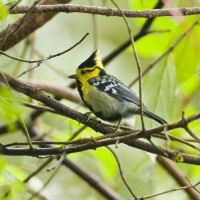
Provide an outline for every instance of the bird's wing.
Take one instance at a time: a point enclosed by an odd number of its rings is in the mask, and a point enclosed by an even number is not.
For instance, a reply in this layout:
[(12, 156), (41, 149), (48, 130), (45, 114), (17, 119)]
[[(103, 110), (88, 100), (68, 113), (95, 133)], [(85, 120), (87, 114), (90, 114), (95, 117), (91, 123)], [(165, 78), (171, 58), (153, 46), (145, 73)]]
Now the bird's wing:
[(89, 84), (93, 85), (101, 91), (105, 92), (115, 98), (128, 101), (140, 106), (140, 101), (137, 95), (120, 81), (116, 78), (112, 76), (108, 75), (106, 76), (100, 76), (94, 77), (88, 80)]

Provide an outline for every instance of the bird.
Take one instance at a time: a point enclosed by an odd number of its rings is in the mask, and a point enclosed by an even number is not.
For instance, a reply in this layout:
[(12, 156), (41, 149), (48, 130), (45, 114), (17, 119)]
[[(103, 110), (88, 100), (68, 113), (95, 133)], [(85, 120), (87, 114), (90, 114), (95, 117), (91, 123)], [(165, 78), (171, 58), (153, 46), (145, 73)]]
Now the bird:
[[(90, 110), (93, 113), (99, 118), (106, 121), (111, 122), (119, 121), (116, 130), (117, 131), (120, 125), (121, 119), (129, 117), (132, 115), (141, 115), (140, 106), (140, 100), (136, 93), (129, 88), (118, 79), (111, 75), (107, 73), (104, 67), (101, 59), (99, 55), (99, 51), (97, 50), (90, 55), (90, 57), (80, 64), (76, 70), (76, 73), (68, 77), (76, 80), (77, 88), (81, 98), (86, 105)], [(165, 120), (153, 113), (143, 104), (143, 114), (144, 116), (152, 119), (160, 124), (168, 123)]]

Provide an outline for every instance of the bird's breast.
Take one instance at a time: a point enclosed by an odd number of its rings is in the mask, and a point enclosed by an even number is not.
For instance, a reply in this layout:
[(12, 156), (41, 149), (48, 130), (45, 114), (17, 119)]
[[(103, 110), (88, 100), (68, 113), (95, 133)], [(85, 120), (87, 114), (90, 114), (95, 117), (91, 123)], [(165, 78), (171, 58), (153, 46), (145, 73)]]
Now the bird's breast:
[(104, 120), (111, 121), (113, 121), (121, 119), (122, 117), (126, 117), (132, 113), (133, 114), (138, 108), (133, 104), (124, 100), (115, 98), (111, 96), (105, 92), (97, 90), (94, 86), (86, 87), (88, 86), (83, 86), (82, 88), (84, 96), (83, 95), (83, 99), (94, 114), (96, 115), (100, 118)]

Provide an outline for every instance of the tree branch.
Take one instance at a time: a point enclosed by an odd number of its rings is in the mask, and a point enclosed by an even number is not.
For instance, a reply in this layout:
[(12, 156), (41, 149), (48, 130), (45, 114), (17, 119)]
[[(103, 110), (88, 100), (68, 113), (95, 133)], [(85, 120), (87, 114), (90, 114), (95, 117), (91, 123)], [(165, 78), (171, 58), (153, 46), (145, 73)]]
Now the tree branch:
[[(113, 200), (122, 200), (122, 197), (116, 192), (101, 180), (96, 175), (91, 172), (86, 170), (79, 165), (70, 160), (68, 157), (64, 157), (66, 158), (62, 161), (62, 164), (73, 172), (84, 181), (90, 185), (93, 188), (103, 196), (108, 199)], [(29, 130), (32, 137), (37, 137), (39, 136), (38, 132), (34, 129), (30, 129), (32, 130)], [(40, 143), (39, 146), (51, 149), (53, 146), (47, 143), (45, 144)], [(41, 142), (45, 142), (47, 138), (43, 138)], [(57, 156), (57, 158), (58, 160), (60, 156)]]
[[(31, 13), (56, 13), (61, 12), (72, 13), (77, 12), (75, 13), (80, 13), (95, 14), (107, 16), (115, 16), (122, 17), (121, 11), (120, 13), (118, 9), (113, 8), (101, 7), (92, 6), (76, 5), (68, 5), (59, 4), (55, 5), (39, 5), (35, 6), (33, 10), (31, 10)], [(121, 9), (121, 10), (126, 17), (133, 18), (150, 18), (166, 16), (180, 16), (195, 15), (200, 14), (200, 7), (190, 7), (186, 8), (171, 8), (154, 10), (150, 9), (140, 10), (135, 10)], [(10, 14), (20, 14), (29, 12), (30, 8), (30, 6), (16, 6), (16, 7), (11, 10), (10, 9)]]
[[(131, 41), (129, 37), (128, 40), (127, 40), (120, 45), (120, 46), (110, 53), (104, 58), (103, 59), (102, 61), (104, 65), (106, 65), (114, 58), (122, 52), (127, 48), (128, 48), (131, 43)], [(148, 18), (145, 22), (141, 29), (133, 38), (135, 42), (144, 36), (148, 34), (153, 33), (152, 31), (149, 31), (149, 29), (155, 18)], [(154, 7), (153, 9), (158, 9), (162, 8), (164, 4), (163, 4), (162, 0), (158, 0), (158, 1)]]
[[(169, 158), (176, 161), (176, 162), (180, 162), (198, 165), (200, 165), (200, 158), (197, 156), (193, 156), (182, 153), (176, 151), (172, 151), (156, 147), (151, 145), (151, 144), (137, 140), (136, 140), (139, 136), (134, 134), (122, 135), (119, 136), (114, 133), (115, 136), (111, 137), (111, 139), (108, 135), (106, 138), (103, 137), (91, 139), (90, 138), (86, 139), (81, 139), (69, 142), (68, 142), (63, 146), (59, 147), (45, 148), (35, 148), (9, 147), (6, 145), (1, 144), (0, 149), (0, 154), (6, 155), (17, 156), (35, 156), (35, 157), (47, 155), (61, 155), (64, 153), (68, 154), (73, 153), (81, 152), (87, 150), (93, 150), (100, 147), (104, 147), (108, 145), (119, 143), (124, 143), (129, 145), (130, 146), (150, 152), (159, 155)], [(42, 143), (39, 144), (42, 145)]]
[[(181, 172), (171, 161), (165, 158), (158, 156), (157, 155), (157, 160), (162, 167), (177, 181), (179, 185), (183, 187), (186, 186), (190, 186), (190, 185), (183, 174)], [(192, 197), (192, 200), (199, 200), (200, 198), (200, 193), (199, 193), (192, 187), (190, 187), (185, 190), (188, 194), (191, 199)]]
[[(159, 155), (161, 155), (174, 160), (178, 162), (182, 162), (200, 165), (200, 158), (188, 155), (183, 154), (175, 151), (169, 151), (153, 146), (150, 144), (135, 139), (142, 138), (149, 138), (152, 134), (159, 133), (165, 130), (171, 130), (177, 128), (183, 128), (187, 124), (195, 120), (200, 118), (200, 112), (187, 118), (184, 118), (173, 124), (165, 125), (152, 129), (144, 131), (138, 131), (137, 134), (135, 133), (120, 136), (120, 135), (113, 134), (111, 138), (103, 140), (98, 143), (92, 142), (90, 141), (85, 144), (82, 144), (79, 146), (76, 145), (69, 148), (55, 148), (50, 150), (48, 149), (37, 149), (31, 150), (28, 148), (20, 149), (20, 155), (29, 155), (33, 156), (42, 155), (61, 154), (64, 152), (68, 153), (77, 152), (89, 149), (94, 149), (98, 147), (113, 144), (117, 142), (123, 142), (128, 145), (137, 148)], [(8, 85), (15, 90), (28, 96), (41, 102), (57, 111), (60, 114), (64, 116), (69, 117), (92, 128), (94, 130), (100, 132), (104, 134), (112, 133), (113, 129), (91, 118), (89, 120), (87, 116), (82, 114), (74, 110), (73, 110), (54, 99), (49, 97), (40, 90), (31, 86), (27, 85), (22, 82), (3, 72), (0, 72), (0, 82)], [(19, 154), (18, 149), (8, 149), (2, 145), (1, 148), (1, 153), (8, 155), (15, 155)]]
[(64, 98), (73, 102), (80, 104), (82, 104), (82, 101), (78, 93), (78, 92), (73, 89), (65, 87), (65, 88), (58, 85), (53, 84), (42, 81), (32, 80), (25, 80), (24, 83), (40, 89), (55, 96), (60, 98)]
[(81, 178), (97, 191), (103, 196), (107, 199), (112, 200), (121, 200), (123, 199), (118, 193), (113, 190), (107, 185), (103, 182), (96, 176), (90, 172), (86, 172), (85, 170), (81, 168), (77, 165), (67, 158), (65, 158), (63, 162), (63, 165), (67, 166), (68, 168)]

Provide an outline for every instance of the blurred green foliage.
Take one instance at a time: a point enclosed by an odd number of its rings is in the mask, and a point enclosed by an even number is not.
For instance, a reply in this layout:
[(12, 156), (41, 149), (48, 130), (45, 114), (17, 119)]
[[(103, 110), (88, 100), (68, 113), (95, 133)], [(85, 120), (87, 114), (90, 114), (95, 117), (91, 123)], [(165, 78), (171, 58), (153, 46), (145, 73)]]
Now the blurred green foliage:
[[(152, 111), (166, 119), (170, 123), (180, 119), (183, 111), (187, 117), (199, 111), (200, 87), (199, 77), (200, 51), (200, 26), (196, 25), (175, 48), (172, 52), (158, 63), (154, 67), (142, 80), (143, 101)], [(66, 54), (44, 63), (38, 68), (23, 76), (19, 79), (33, 79), (64, 87), (68, 86), (71, 82), (66, 76), (74, 73), (77, 66), (90, 55), (93, 50), (94, 39), (92, 18), (89, 14), (71, 13), (67, 14), (63, 13), (58, 15), (33, 34), (7, 52), (12, 55), (26, 59), (38, 59), (37, 52), (45, 57), (60, 52), (76, 43), (87, 31), (91, 34), (79, 46)], [(156, 163), (154, 155), (120, 144), (117, 149), (113, 147), (120, 159), (124, 174), (135, 193), (142, 196), (178, 187), (177, 183), (173, 179), (163, 168)], [(197, 19), (197, 15), (188, 17), (159, 17), (155, 19), (150, 29), (155, 32), (148, 35), (135, 42), (143, 70), (166, 49)], [(43, 163), (43, 159), (22, 157), (0, 157), (0, 199), (5, 199), (6, 194), (10, 200), (28, 199), (32, 193), (22, 181)], [(78, 165), (97, 176), (121, 195), (125, 199), (130, 199), (131, 197), (120, 177), (118, 167), (112, 154), (105, 147), (100, 149), (69, 155), (68, 157)], [(30, 99), (0, 85), (0, 125), (9, 124), (9, 133), (0, 135), (1, 143), (22, 142), (27, 141), (21, 130), (16, 131), (16, 125), (10, 122), (20, 119), (26, 123), (30, 122), (30, 114), (32, 110), (21, 105), (20, 100), (31, 101)], [(49, 199), (56, 199), (64, 200), (66, 196), (70, 199), (91, 199), (98, 200), (105, 199), (69, 170), (62, 166), (54, 178), (41, 193)], [(103, 57), (107, 55), (128, 39), (127, 28), (122, 18), (116, 17), (95, 16), (97, 27), (97, 43)], [(82, 125), (75, 121), (67, 118), (49, 113), (45, 113), (34, 123), (39, 133), (46, 136), (55, 141), (67, 141)], [(107, 66), (107, 71), (123, 81), (128, 85), (137, 75), (137, 69), (133, 60), (132, 49), (129, 48), (123, 52)], [(15, 76), (27, 69), (34, 66), (12, 60), (1, 55), (1, 61), (0, 66), (1, 70)], [(130, 0), (128, 1), (117, 1), (120, 7), (130, 9), (151, 9), (158, 1), (138, 0)], [(182, 164), (176, 164), (193, 184), (200, 179), (199, 166)], [(0, 19), (7, 19), (1, 21), (1, 30), (21, 16), (10, 16), (4, 4), (0, 2)], [(164, 200), (175, 199), (189, 200), (188, 195), (183, 191), (178, 193), (173, 193), (155, 198)], [(146, 19), (128, 19), (134, 34), (140, 30)], [(199, 155), (192, 148), (181, 145), (177, 142), (171, 142), (169, 148), (189, 152), (193, 155)], [(47, 173), (45, 168), (36, 177), (43, 185), (53, 173)], [(76, 138), (93, 137), (101, 135), (88, 128)], [(66, 100), (61, 101), (68, 106), (84, 113), (89, 110)], [(199, 6), (196, 1), (185, 2), (177, 0), (173, 2), (178, 6)], [(169, 133), (176, 136), (190, 138), (184, 130), (178, 129)], [(191, 123), (190, 127), (198, 135), (200, 130), (199, 120)], [(131, 122), (135, 129), (140, 128), (140, 119), (136, 116)], [(112, 3), (94, 1), (94, 5), (113, 7)], [(145, 119), (146, 128), (158, 126), (149, 119)], [(166, 148), (167, 143), (156, 139), (152, 142)], [(131, 88), (138, 93), (138, 83)], [(72, 3), (85, 4), (85, 1), (75, 1)], [(20, 5), (27, 4), (27, 1), (21, 1)], [(42, 197), (34, 197), (39, 200)]]
[(8, 11), (5, 5), (1, 2), (0, 3), (0, 20), (1, 20), (5, 18), (6, 18), (7, 14), (8, 16)]

